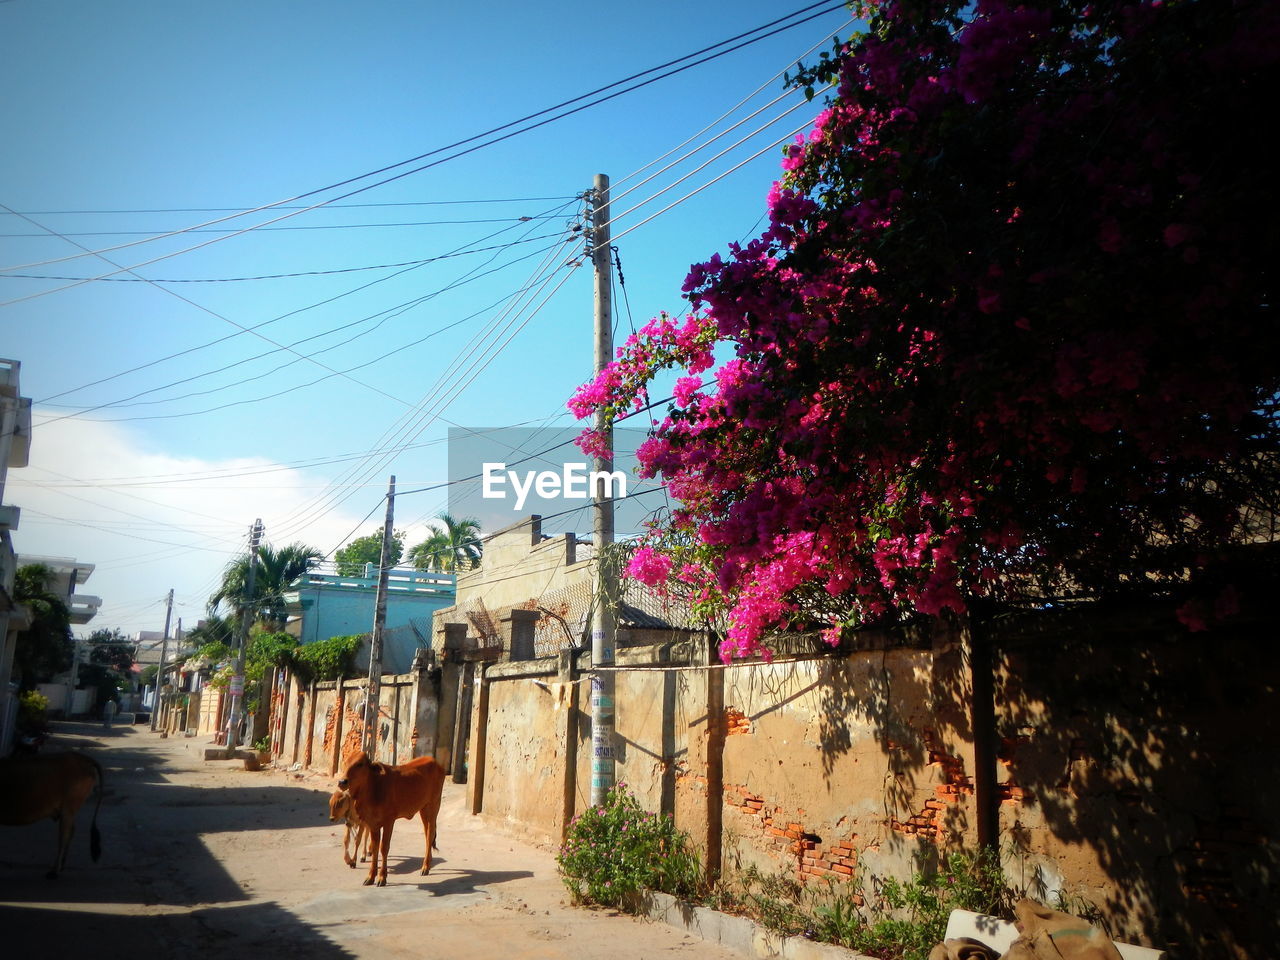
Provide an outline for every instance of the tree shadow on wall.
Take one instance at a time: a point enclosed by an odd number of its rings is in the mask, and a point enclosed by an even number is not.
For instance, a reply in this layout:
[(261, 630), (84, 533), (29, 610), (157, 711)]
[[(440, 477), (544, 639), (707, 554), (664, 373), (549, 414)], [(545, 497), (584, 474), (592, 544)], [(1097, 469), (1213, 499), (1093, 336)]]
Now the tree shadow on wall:
[(859, 745), (871, 741), (879, 748), (876, 762), (884, 763), (881, 798), (885, 844), (899, 853), (909, 847), (922, 866), (936, 857), (933, 841), (941, 835), (961, 837), (970, 829), (965, 803), (947, 803), (941, 810), (925, 801), (937, 797), (936, 788), (953, 783), (957, 798), (972, 791), (972, 771), (965, 768), (966, 745), (972, 742), (968, 691), (959, 648), (944, 627), (918, 623), (892, 631), (860, 631), (841, 651), (841, 656), (819, 663), (821, 717), (819, 733), (824, 774), (830, 779), (851, 754), (866, 753)]
[[(1130, 607), (1121, 611), (1096, 608), (1080, 614), (1024, 618), (1003, 631), (998, 643), (996, 730), (1001, 740), (1002, 838), (1011, 847), (1033, 894), (1050, 903), (1073, 874), (1088, 869), (1090, 850), (1111, 884), (1093, 904), (1112, 924), (1115, 939), (1148, 941), (1178, 957), (1233, 958), (1268, 955), (1280, 939), (1280, 919), (1273, 894), (1280, 876), (1275, 799), (1280, 782), (1280, 766), (1275, 761), (1280, 670), (1273, 625), (1260, 617), (1244, 618), (1213, 633), (1187, 634), (1168, 609)], [(1058, 860), (1032, 854), (1033, 846), (1058, 851)], [(1078, 910), (1090, 904), (1068, 902)]]

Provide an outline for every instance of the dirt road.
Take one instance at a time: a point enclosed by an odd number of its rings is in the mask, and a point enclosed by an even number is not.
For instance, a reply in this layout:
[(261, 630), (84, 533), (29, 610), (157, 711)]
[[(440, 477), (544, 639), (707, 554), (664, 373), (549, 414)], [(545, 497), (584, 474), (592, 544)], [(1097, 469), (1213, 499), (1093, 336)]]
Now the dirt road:
[(346, 867), (341, 858), (341, 829), (326, 818), (331, 779), (279, 771), (247, 772), (239, 762), (204, 761), (205, 739), (161, 739), (142, 727), (59, 724), (45, 751), (74, 748), (93, 754), (105, 768), (107, 788), (98, 821), (103, 840), (102, 859), (92, 864), (88, 847), (90, 804), (80, 815), (65, 873), (55, 882), (44, 879), (52, 859), (56, 829), (51, 820), (29, 827), (0, 827), (0, 942), (5, 956), (102, 960), (176, 957), (221, 958), (444, 958), (466, 960), (623, 960), (678, 955), (696, 960), (740, 960), (736, 954), (661, 924), (567, 905), (551, 853), (514, 839), (464, 812), (464, 787), (447, 783), (440, 821), (440, 848), (428, 878), (419, 876), (423, 839), (419, 822), (399, 821), (392, 841), (387, 888), (363, 887), (363, 870)]

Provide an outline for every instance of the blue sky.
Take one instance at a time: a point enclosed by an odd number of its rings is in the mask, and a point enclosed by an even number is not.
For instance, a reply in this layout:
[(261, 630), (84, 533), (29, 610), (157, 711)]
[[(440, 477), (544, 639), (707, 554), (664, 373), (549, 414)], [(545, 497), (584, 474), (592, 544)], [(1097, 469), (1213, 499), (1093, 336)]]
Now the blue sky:
[[(20, 553), (69, 556), (98, 565), (83, 591), (105, 599), (95, 626), (159, 630), (166, 591), (176, 589), (176, 613), (190, 626), (257, 516), (275, 546), (299, 540), (327, 552), (378, 525), (388, 475), (405, 491), (446, 480), (448, 426), (569, 425), (563, 402), (591, 369), (592, 276), (571, 233), (596, 172), (614, 179), (614, 230), (626, 286), (615, 296), (619, 339), (661, 310), (680, 311), (680, 286), (690, 265), (757, 231), (781, 150), (770, 144), (810, 121), (819, 107), (784, 91), (779, 73), (853, 30), (847, 11), (828, 2), (812, 21), (533, 131), (459, 155), (456, 149), (365, 177), (781, 18), (807, 4), (653, 2), (602, 9), (596, 4), (233, 3), (202, 5), (145, 0), (108, 4), (11, 0), (0, 4), (0, 206), (0, 355), (22, 361), (22, 391), (36, 402), (31, 466), (11, 473), (6, 499), (24, 509), (15, 544)], [(416, 543), (447, 498), (443, 491), (399, 497), (396, 522)], [(745, 118), (745, 123), (648, 182), (639, 182)], [(281, 208), (215, 221), (350, 180)], [(589, 532), (587, 516), (558, 524)]]

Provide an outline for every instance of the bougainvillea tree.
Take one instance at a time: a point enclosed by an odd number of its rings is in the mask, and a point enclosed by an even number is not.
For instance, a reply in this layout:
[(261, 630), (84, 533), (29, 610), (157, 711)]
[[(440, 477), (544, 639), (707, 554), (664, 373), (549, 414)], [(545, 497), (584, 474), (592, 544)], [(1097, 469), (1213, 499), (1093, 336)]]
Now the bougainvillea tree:
[[(679, 369), (674, 399), (639, 454), (643, 468), (664, 478), (680, 507), (651, 530), (631, 563), (632, 576), (683, 587), (729, 613), (725, 656), (755, 652), (770, 629), (800, 625), (837, 637), (844, 626), (921, 614), (966, 613), (979, 604), (1037, 603), (1130, 590), (1192, 589), (1227, 546), (1263, 535), (1249, 520), (1273, 516), (1277, 469), (1280, 330), (1273, 312), (1278, 249), (1275, 158), (1260, 142), (1277, 110), (1280, 6), (1263, 0), (1134, 2), (892, 0), (870, 12), (869, 29), (797, 79), (803, 87), (834, 86), (810, 133), (789, 148), (768, 201), (769, 225), (761, 237), (693, 267), (684, 286), (688, 316), (660, 316), (627, 342), (614, 363), (570, 401), (581, 417), (603, 408), (615, 420), (638, 411), (657, 372)], [(1237, 602), (1221, 584), (1181, 611), (1189, 627)]]

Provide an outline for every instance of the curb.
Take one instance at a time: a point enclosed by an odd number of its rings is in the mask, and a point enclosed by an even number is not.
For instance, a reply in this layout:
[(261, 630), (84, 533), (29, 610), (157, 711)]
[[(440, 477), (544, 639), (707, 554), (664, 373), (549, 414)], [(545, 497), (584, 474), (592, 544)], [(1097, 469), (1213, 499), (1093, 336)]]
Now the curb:
[(800, 937), (780, 935), (747, 918), (730, 915), (692, 904), (661, 892), (648, 891), (638, 911), (641, 915), (685, 931), (706, 941), (712, 942), (756, 960), (875, 960), (866, 955), (830, 944), (821, 943)]

